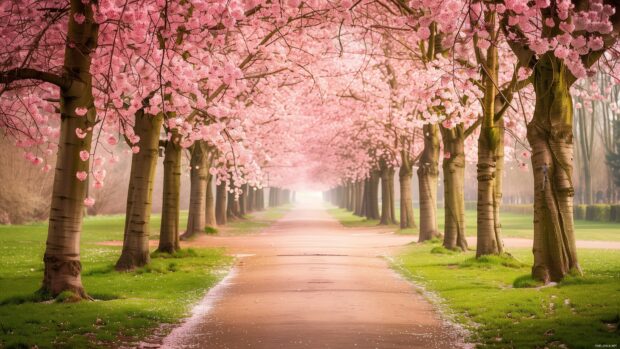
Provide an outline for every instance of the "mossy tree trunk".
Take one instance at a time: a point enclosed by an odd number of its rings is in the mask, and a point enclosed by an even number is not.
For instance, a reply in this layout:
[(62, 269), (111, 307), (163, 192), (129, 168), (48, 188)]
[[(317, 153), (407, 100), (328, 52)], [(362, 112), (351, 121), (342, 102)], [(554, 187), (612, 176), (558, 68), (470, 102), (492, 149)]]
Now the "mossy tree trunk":
[(577, 258), (573, 220), (573, 202), (574, 190), (572, 182), (573, 140), (572, 134), (573, 120), (572, 100), (570, 93), (570, 74), (562, 61), (554, 57), (551, 52), (540, 57), (534, 69), (534, 87), (536, 94), (536, 101), (533, 120), (527, 125), (527, 138), (532, 149), (531, 159), (534, 175), (535, 200), (534, 205), (534, 263), (532, 271), (533, 277), (544, 282), (559, 281), (571, 271), (581, 272)]
[(228, 203), (227, 205), (228, 197), (227, 182), (222, 182), (216, 186), (216, 202), (215, 211), (216, 221), (217, 225), (221, 226), (227, 224), (227, 211)]
[(205, 141), (196, 141), (190, 150), (191, 154), (190, 163), (190, 194), (188, 216), (186, 231), (181, 237), (182, 240), (187, 239), (197, 234), (205, 232), (207, 208), (206, 210), (208, 180), (209, 174), (209, 169), (211, 165), (211, 155)]
[(444, 237), (443, 246), (449, 249), (459, 249), (465, 252), (468, 248), (465, 233), (465, 218), (464, 185), (465, 159), (464, 144), (465, 137), (463, 124), (459, 124), (450, 129), (440, 126), (444, 148), (443, 170), (444, 178), (444, 200), (445, 208)]
[(252, 213), (255, 209), (255, 205), (256, 199), (255, 197), (256, 191), (255, 187), (248, 186), (247, 199), (246, 198), (247, 203), (247, 207), (246, 209), (247, 213)]
[[(498, 52), (496, 45), (492, 45), (488, 48), (485, 60), (481, 63), (485, 68), (486, 73), (483, 80), (484, 86), (484, 96), (482, 101), (483, 113), (483, 119), (478, 141), (478, 153), (477, 176), (478, 185), (477, 194), (477, 241), (476, 256), (503, 253), (501, 234), (500, 210), (502, 195), (502, 175), (504, 160), (504, 125), (502, 114), (506, 103), (505, 98), (512, 98), (512, 90), (509, 97), (505, 96), (506, 92), (499, 94), (497, 88), (499, 71)], [(498, 34), (495, 28), (495, 12), (489, 12), (485, 14), (486, 22), (493, 28), (490, 39), (494, 43)], [(484, 59), (480, 56), (479, 60)]]
[(179, 236), (180, 189), (181, 163), (182, 148), (179, 143), (181, 139), (177, 129), (171, 130), (171, 139), (165, 142), (164, 167), (163, 199), (162, 204), (162, 213), (159, 244), (157, 251), (167, 253), (173, 253), (180, 249)]
[(381, 171), (381, 185), (382, 201), (380, 225), (385, 225), (396, 224), (394, 205), (394, 178), (395, 172), (394, 168), (387, 166), (383, 160), (380, 165)]
[(361, 216), (364, 217), (368, 217), (368, 212), (369, 206), (368, 199), (370, 187), (369, 177), (363, 180), (363, 192), (361, 206)]
[(236, 197), (234, 193), (228, 192), (227, 205), (227, 216), (228, 220), (232, 220), (234, 219), (241, 218), (240, 213), (239, 197)]
[(402, 162), (399, 172), (400, 190), (400, 228), (402, 229), (415, 228), (416, 226), (414, 215), (413, 202), (412, 181), (413, 173), (412, 163), (407, 152), (403, 151), (401, 156)]
[(131, 270), (148, 264), (150, 259), (149, 250), (150, 221), (152, 202), (152, 193), (158, 156), (159, 136), (163, 120), (163, 114), (156, 115), (146, 114), (142, 108), (135, 115), (134, 133), (141, 138), (138, 143), (140, 151), (132, 155), (132, 159), (127, 197), (126, 212), (123, 243), (121, 255), (115, 266), (116, 270), (122, 271)]
[(438, 167), (439, 151), (439, 133), (437, 125), (428, 124), (423, 126), (423, 131), (424, 147), (418, 163), (418, 168), (417, 172), (418, 176), (420, 208), (420, 218), (419, 241), (423, 242), (440, 236), (437, 224), (437, 197), (438, 179), (439, 171)]
[(242, 192), (239, 198), (239, 213), (241, 217), (243, 217), (247, 214), (248, 208), (248, 197), (249, 185), (245, 183), (242, 187)]
[(207, 176), (206, 199), (205, 206), (205, 227), (217, 227), (216, 217), (215, 198), (215, 191), (213, 181), (213, 175), (209, 173)]
[[(81, 281), (80, 238), (84, 208), (84, 201), (87, 190), (87, 181), (79, 181), (75, 174), (80, 171), (89, 171), (89, 161), (81, 161), (79, 154), (83, 150), (90, 151), (92, 132), (88, 132), (83, 139), (78, 138), (75, 132), (78, 128), (85, 131), (94, 125), (96, 116), (92, 97), (92, 78), (90, 71), (92, 52), (96, 49), (98, 38), (98, 25), (93, 19), (92, 7), (79, 0), (71, 0), (68, 16), (67, 41), (73, 44), (66, 46), (63, 67), (63, 78), (69, 81), (68, 87), (60, 88), (60, 109), (61, 117), (56, 166), (54, 178), (47, 239), (44, 257), (44, 274), (40, 292), (54, 297), (64, 291), (70, 291), (82, 298), (88, 298)], [(85, 107), (89, 109), (85, 116), (80, 117), (74, 112), (77, 107)], [(74, 21), (74, 14), (85, 14), (85, 20), (81, 24)]]
[(379, 202), (379, 189), (380, 175), (379, 171), (373, 170), (370, 174), (369, 183), (368, 204), (367, 213), (366, 218), (376, 220), (380, 219)]
[(256, 206), (255, 206), (257, 211), (263, 211), (265, 207), (264, 196), (264, 188), (262, 187), (258, 189), (257, 189), (255, 194), (256, 202)]
[(357, 181), (355, 184), (355, 201), (354, 214), (358, 216), (363, 216), (364, 197), (364, 193), (365, 181)]

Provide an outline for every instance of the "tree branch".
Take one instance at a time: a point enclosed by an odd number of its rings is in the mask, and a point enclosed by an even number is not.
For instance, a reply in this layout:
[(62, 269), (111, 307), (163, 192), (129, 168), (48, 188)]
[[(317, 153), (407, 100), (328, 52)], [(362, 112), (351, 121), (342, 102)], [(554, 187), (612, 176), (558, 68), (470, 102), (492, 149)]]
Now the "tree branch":
[(43, 82), (47, 82), (55, 85), (63, 89), (68, 89), (71, 85), (71, 81), (64, 77), (51, 73), (40, 71), (35, 69), (27, 68), (18, 68), (0, 72), (0, 83), (5, 84), (9, 84), (15, 81), (24, 80), (38, 80)]

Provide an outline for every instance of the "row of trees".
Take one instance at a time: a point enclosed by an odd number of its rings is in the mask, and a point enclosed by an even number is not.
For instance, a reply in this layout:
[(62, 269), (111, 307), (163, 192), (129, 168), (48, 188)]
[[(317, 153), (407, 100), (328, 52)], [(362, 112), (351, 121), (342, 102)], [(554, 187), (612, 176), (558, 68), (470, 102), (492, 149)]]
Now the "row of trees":
[[(465, 163), (477, 163), (478, 199), (478, 255), (502, 253), (499, 209), (505, 158), (523, 168), (531, 155), (535, 198), (533, 276), (545, 282), (558, 280), (572, 270), (578, 270), (572, 214), (573, 109), (571, 89), (579, 80), (598, 71), (612, 73), (620, 18), (615, 3), (601, 0), (483, 1), (319, 1), (171, 1), (56, 0), (30, 1), (13, 0), (0, 3), (0, 128), (26, 151), (26, 160), (49, 171), (42, 154), (56, 153), (42, 291), (55, 295), (67, 289), (86, 297), (80, 278), (79, 239), (84, 208), (95, 203), (89, 192), (103, 188), (108, 166), (118, 161), (118, 153), (127, 148), (131, 159), (123, 253), (117, 267), (124, 271), (149, 260), (146, 250), (154, 173), (158, 154), (164, 156), (162, 250), (171, 251), (177, 245), (180, 173), (189, 170), (191, 186), (189, 236), (213, 221), (207, 198), (215, 197), (214, 220), (221, 225), (230, 216), (242, 215), (247, 203), (261, 197), (263, 185), (292, 188), (309, 181), (321, 188), (345, 185), (358, 213), (378, 214), (372, 202), (377, 182), (382, 182), (382, 224), (400, 221), (404, 228), (415, 225), (411, 201), (412, 173), (417, 165), (421, 206), (420, 231), (423, 240), (438, 235), (435, 210), (440, 155), (447, 217), (443, 240), (447, 248), (466, 249), (463, 196)], [(395, 217), (392, 196), (397, 167), (401, 186), (401, 217)], [(189, 153), (189, 169), (183, 166), (183, 153)], [(280, 195), (273, 194), (272, 203), (281, 201)], [(215, 194), (208, 181), (216, 181)]]

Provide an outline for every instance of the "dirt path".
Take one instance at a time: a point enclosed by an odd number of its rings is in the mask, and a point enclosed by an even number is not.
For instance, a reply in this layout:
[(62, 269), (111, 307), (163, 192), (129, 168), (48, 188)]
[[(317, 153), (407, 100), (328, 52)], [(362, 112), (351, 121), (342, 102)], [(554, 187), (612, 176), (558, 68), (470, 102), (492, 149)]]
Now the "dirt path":
[(164, 347), (171, 348), (413, 348), (453, 348), (462, 346), (462, 335), (440, 319), (429, 303), (391, 269), (383, 256), (411, 241), (411, 237), (380, 233), (375, 229), (345, 229), (319, 206), (294, 209), (263, 233), (251, 236), (202, 237), (191, 245), (212, 246), (226, 246), (230, 252), (241, 256), (231, 275), (211, 291), (196, 309), (193, 317), (164, 340)]

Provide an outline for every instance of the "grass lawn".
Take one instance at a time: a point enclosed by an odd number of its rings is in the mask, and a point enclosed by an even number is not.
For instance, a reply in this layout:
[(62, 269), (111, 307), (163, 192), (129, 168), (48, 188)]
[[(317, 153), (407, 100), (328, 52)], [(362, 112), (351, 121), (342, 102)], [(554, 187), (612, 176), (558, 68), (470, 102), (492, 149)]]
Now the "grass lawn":
[(226, 235), (239, 235), (256, 233), (263, 229), (268, 227), (276, 221), (283, 217), (287, 211), (291, 209), (292, 205), (285, 205), (276, 207), (267, 208), (263, 211), (247, 214), (244, 219), (237, 219), (232, 221), (222, 229), (218, 229), (221, 234)]
[(493, 257), (478, 262), (474, 258), (474, 253), (431, 253), (445, 251), (436, 244), (420, 244), (408, 248), (406, 252), (395, 260), (394, 266), (406, 276), (427, 289), (439, 295), (446, 310), (457, 321), (466, 325), (473, 333), (472, 341), (483, 348), (617, 348), (620, 343), (620, 333), (618, 329), (620, 310), (620, 252), (604, 250), (579, 250), (579, 256), (584, 273), (584, 277), (569, 277), (557, 286), (542, 288), (515, 288), (512, 284), (524, 284), (528, 282), (533, 253), (528, 249), (510, 249), (516, 259)]
[[(598, 222), (579, 220), (575, 221), (576, 236), (578, 240), (620, 241), (620, 223)], [(521, 214), (504, 212), (501, 216), (502, 222), (502, 232), (504, 237), (533, 238), (533, 225), (531, 216)], [(364, 218), (355, 216), (344, 209), (336, 208), (330, 206), (328, 210), (330, 214), (341, 222), (344, 226), (353, 227), (373, 226), (378, 224), (379, 220), (367, 220)], [(475, 236), (477, 227), (476, 214), (476, 210), (466, 210), (466, 236)], [(443, 232), (444, 220), (444, 211), (442, 207), (438, 211), (438, 220), (439, 230)], [(393, 228), (399, 233), (406, 234), (418, 234), (417, 229), (412, 229), (400, 230), (396, 224)], [(415, 209), (414, 215), (417, 223), (419, 223), (419, 210)], [(396, 217), (398, 218), (400, 214), (399, 208), (396, 208)]]
[[(0, 324), (0, 348), (63, 348), (108, 347), (141, 339), (150, 334), (162, 323), (174, 323), (185, 317), (193, 304), (203, 297), (204, 293), (224, 276), (232, 261), (222, 249), (204, 249), (186, 250), (182, 258), (153, 258), (150, 266), (128, 273), (118, 273), (112, 269), (120, 253), (121, 247), (97, 245), (100, 241), (122, 240), (124, 215), (87, 217), (84, 222), (81, 246), (81, 254), (83, 266), (83, 282), (87, 292), (97, 300), (92, 302), (68, 303), (50, 301), (45, 303), (29, 301), (40, 286), (43, 268), (42, 259), (47, 231), (47, 223), (23, 225), (0, 226)], [(283, 215), (284, 208), (266, 210), (256, 222), (249, 220), (239, 220), (231, 223), (228, 229), (236, 234), (250, 233), (267, 226)], [(158, 238), (160, 215), (153, 215), (151, 222), (152, 239)], [(187, 212), (182, 212), (180, 225), (182, 230), (186, 226)]]

